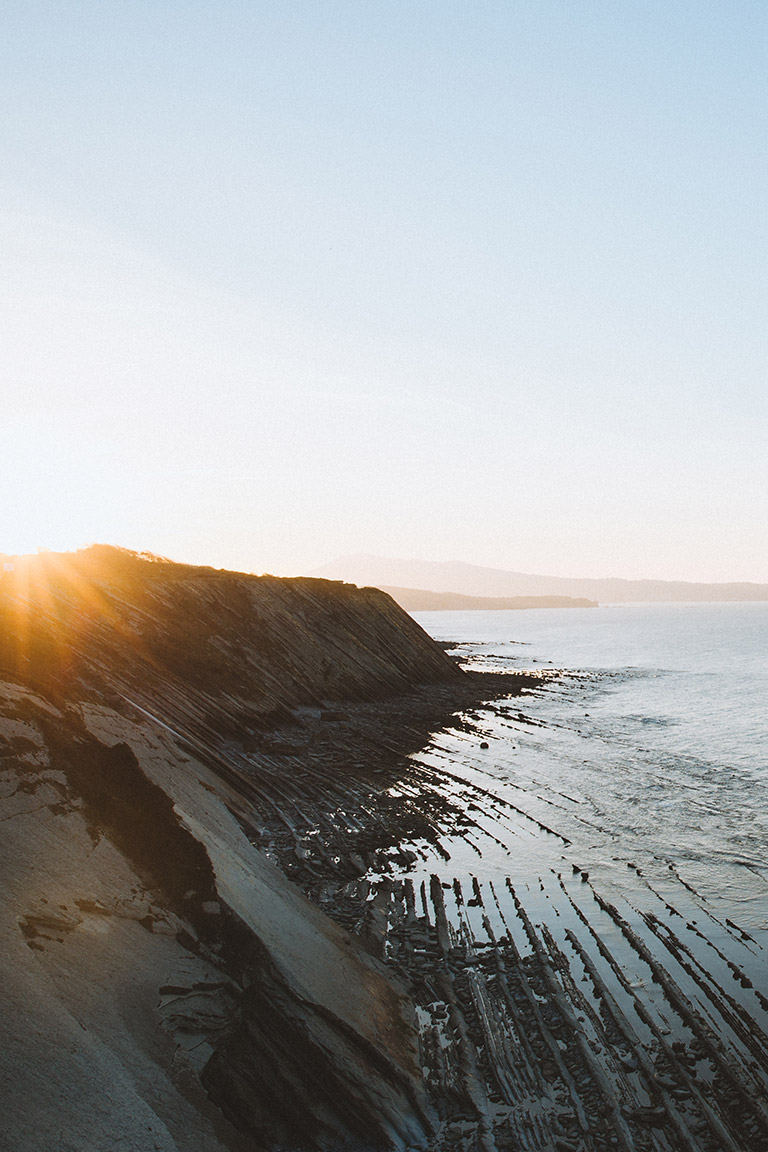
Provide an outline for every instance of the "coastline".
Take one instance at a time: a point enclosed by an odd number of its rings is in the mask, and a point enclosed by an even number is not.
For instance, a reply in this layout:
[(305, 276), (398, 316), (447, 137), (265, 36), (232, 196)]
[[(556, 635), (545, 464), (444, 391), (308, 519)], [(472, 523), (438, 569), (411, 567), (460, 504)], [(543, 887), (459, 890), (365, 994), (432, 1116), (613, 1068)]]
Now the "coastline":
[[(723, 921), (704, 896), (671, 868), (660, 882), (630, 859), (618, 858), (591, 876), (588, 854), (569, 833), (581, 816), (564, 798), (558, 809), (536, 781), (505, 783), (488, 772), (501, 730), (543, 727), (540, 718), (526, 711), (525, 693), (541, 689), (542, 680), (519, 684), (523, 695), (505, 699), (488, 692), (414, 755), (405, 741), (383, 780), (407, 810), (376, 823), (378, 838), (352, 831), (358, 819), (371, 820), (371, 799), (347, 793), (344, 830), (321, 805), (304, 814), (314, 829), (297, 845), (277, 836), (265, 847), (323, 910), (362, 939), (408, 988), (416, 1006), (427, 1089), (440, 1122), (431, 1147), (438, 1149), (533, 1149), (563, 1152), (614, 1149), (757, 1152), (768, 1147), (768, 988), (764, 951), (749, 933), (732, 920)], [(361, 719), (356, 717), (328, 760), (341, 763), (361, 745)], [(329, 748), (310, 761), (317, 771)], [(389, 853), (385, 849), (387, 826), (394, 835)], [(385, 742), (394, 756), (391, 728)]]
[[(250, 1152), (254, 1149), (423, 1149), (427, 1152), (765, 1152), (768, 1147), (768, 975), (765, 940), (670, 862), (632, 855), (599, 794), (579, 795), (577, 774), (558, 777), (553, 753), (565, 730), (546, 710), (570, 684), (581, 717), (587, 680), (551, 668), (523, 669), (524, 653), (481, 655), (498, 671), (457, 671), (479, 655), (474, 643), (456, 647), (452, 659), (383, 593), (317, 581), (283, 581), (169, 566), (111, 553), (105, 557), (43, 558), (40, 584), (4, 581), (0, 748), (4, 889), (0, 912), (7, 969), (0, 987), (9, 1040), (0, 1055), (6, 1125), (19, 1152), (36, 1152), (67, 1130), (70, 1148), (113, 1145), (126, 1131), (130, 1152), (145, 1152), (148, 1127), (160, 1152), (200, 1146), (207, 1152)], [(82, 572), (98, 560), (100, 579)]]

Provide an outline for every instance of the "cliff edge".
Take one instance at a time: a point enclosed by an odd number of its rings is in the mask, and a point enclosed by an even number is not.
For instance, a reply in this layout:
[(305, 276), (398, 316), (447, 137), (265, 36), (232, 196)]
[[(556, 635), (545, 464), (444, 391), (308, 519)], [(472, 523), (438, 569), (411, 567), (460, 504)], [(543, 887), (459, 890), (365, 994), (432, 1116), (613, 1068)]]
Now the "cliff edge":
[[(79, 553), (13, 559), (0, 575), (0, 850), (4, 881), (0, 915), (4, 974), (0, 987), (6, 1038), (0, 1052), (4, 1137), (14, 1152), (116, 1147), (137, 1152), (271, 1148), (402, 1148), (423, 1143), (432, 1123), (422, 1090), (412, 1007), (404, 990), (362, 944), (315, 908), (257, 847), (259, 825), (292, 782), (278, 779), (262, 743), (277, 724), (339, 720), (339, 707), (397, 697), (425, 684), (461, 687), (462, 672), (385, 593), (321, 580), (254, 577), (180, 565), (101, 546)], [(289, 800), (276, 816), (292, 836)]]

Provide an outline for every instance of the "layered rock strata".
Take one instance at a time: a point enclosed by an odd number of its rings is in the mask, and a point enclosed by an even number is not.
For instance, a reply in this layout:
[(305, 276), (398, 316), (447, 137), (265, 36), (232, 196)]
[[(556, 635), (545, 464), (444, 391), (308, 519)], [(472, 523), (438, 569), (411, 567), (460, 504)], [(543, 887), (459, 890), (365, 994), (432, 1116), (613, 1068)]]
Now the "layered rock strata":
[(18, 562), (0, 577), (0, 741), (3, 978), (0, 987), (5, 1036), (0, 1052), (4, 1139), (15, 1152), (113, 1147), (129, 1150), (284, 1148), (399, 1148), (423, 1143), (432, 1125), (422, 1088), (412, 1005), (396, 978), (355, 939), (311, 904), (245, 835), (281, 792), (269, 755), (260, 751), (275, 723), (336, 723), (349, 703), (393, 697), (426, 682), (458, 690), (463, 680), (455, 664), (384, 593), (316, 580), (281, 580), (186, 568), (109, 549)]

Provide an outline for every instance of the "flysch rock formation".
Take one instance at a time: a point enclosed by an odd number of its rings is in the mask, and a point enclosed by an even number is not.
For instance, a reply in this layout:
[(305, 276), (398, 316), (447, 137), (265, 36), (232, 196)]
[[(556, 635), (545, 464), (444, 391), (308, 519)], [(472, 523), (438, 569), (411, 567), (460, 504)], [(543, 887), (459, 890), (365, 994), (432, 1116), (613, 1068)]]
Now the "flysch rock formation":
[[(768, 1152), (768, 994), (763, 876), (734, 857), (721, 892), (711, 890), (706, 870), (658, 839), (615, 824), (603, 800), (601, 772), (572, 774), (569, 757), (554, 757), (543, 774), (535, 750), (569, 735), (527, 706), (534, 696), (587, 693), (589, 673), (521, 672), (467, 643), (453, 649), (462, 670), (383, 592), (319, 580), (279, 580), (189, 568), (108, 548), (6, 561), (0, 572), (0, 1139), (1, 1152), (171, 1152), (615, 1152)], [(580, 706), (570, 739), (581, 739)]]
[(422, 1090), (412, 1006), (393, 974), (305, 898), (246, 836), (243, 815), (269, 800), (269, 758), (252, 754), (269, 727), (306, 711), (312, 718), (334, 717), (338, 702), (393, 697), (420, 683), (458, 684), (458, 667), (384, 593), (319, 580), (255, 577), (177, 566), (113, 549), (95, 548), (79, 553), (15, 559), (0, 575), (0, 853), (2, 860), (0, 1017), (1, 1148), (16, 1152), (120, 1149), (129, 1152), (271, 1148), (402, 1148), (422, 1143), (431, 1125)]

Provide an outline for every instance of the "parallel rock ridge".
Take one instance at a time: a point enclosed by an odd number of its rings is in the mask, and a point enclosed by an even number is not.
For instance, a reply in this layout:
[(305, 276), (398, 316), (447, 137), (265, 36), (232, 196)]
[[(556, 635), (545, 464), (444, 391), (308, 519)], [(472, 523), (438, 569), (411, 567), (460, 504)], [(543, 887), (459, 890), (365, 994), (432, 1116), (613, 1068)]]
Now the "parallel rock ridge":
[[(226, 1152), (689, 1152), (768, 1152), (768, 1000), (763, 877), (735, 844), (732, 887), (717, 896), (663, 847), (641, 848), (606, 819), (600, 778), (584, 788), (582, 763), (528, 761), (527, 752), (563, 735), (524, 702), (554, 678), (548, 703), (586, 690), (589, 674), (499, 673), (462, 672), (384, 593), (315, 580), (280, 580), (195, 569), (112, 549), (14, 562), (0, 579), (0, 1152)], [(472, 644), (458, 646), (469, 669), (475, 664)]]
[[(185, 566), (117, 549), (96, 547), (78, 553), (13, 559), (0, 570), (0, 851), (4, 881), (0, 911), (4, 968), (0, 989), (5, 1035), (0, 1054), (4, 1138), (15, 1152), (118, 1147), (129, 1150), (273, 1148), (402, 1148), (423, 1142), (431, 1124), (422, 1091), (413, 1010), (397, 980), (353, 938), (309, 903), (248, 838), (275, 794), (290, 795), (260, 748), (264, 734), (280, 721), (343, 720), (345, 703), (393, 698), (426, 683), (460, 687), (465, 678), (453, 661), (385, 593), (322, 580), (257, 577)], [(291, 836), (290, 799), (276, 817)]]

